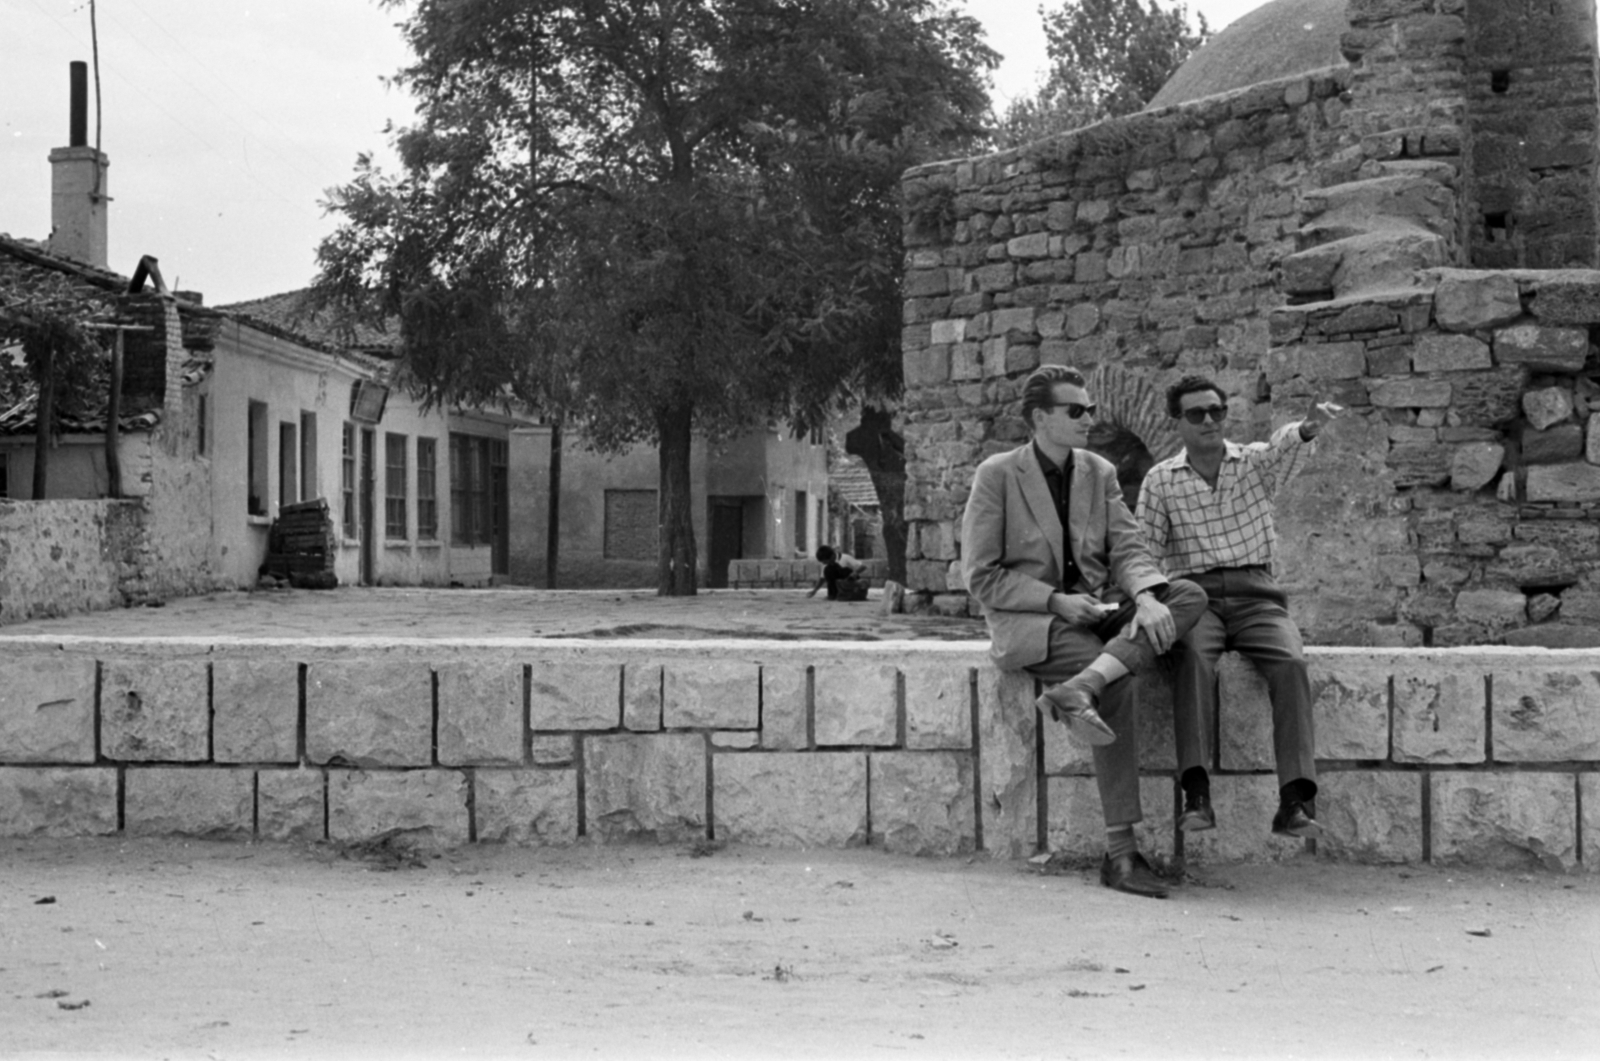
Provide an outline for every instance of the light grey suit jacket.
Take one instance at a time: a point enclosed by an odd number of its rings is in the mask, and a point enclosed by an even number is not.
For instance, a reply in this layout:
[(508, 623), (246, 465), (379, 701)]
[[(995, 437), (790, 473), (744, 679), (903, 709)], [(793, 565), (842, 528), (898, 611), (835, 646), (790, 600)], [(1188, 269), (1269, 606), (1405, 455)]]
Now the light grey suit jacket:
[[(992, 637), (991, 652), (999, 667), (1016, 670), (1044, 661), (1048, 652), (1050, 622), (1049, 599), (1054, 592), (1084, 593), (1102, 598), (1113, 585), (1130, 598), (1145, 588), (1168, 582), (1157, 565), (1150, 559), (1135, 520), (1124, 501), (1113, 464), (1082, 448), (1073, 450), (1068, 533), (1064, 535), (1049, 487), (1031, 444), (986, 459), (977, 470), (963, 520), (961, 545), (968, 591), (982, 604)], [(1061, 587), (1067, 538), (1081, 576), (1076, 586)]]

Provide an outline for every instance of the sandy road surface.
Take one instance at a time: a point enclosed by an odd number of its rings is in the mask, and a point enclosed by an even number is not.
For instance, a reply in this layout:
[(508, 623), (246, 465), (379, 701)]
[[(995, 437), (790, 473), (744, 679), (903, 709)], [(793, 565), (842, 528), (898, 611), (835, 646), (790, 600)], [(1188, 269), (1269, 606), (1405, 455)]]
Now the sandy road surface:
[(0, 1056), (8, 1058), (758, 1058), (779, 1057), (990, 1058), (1193, 1057), (1572, 1058), (1600, 1053), (1600, 878), (1317, 864), (1216, 868), (1161, 903), (1107, 892), (1081, 870), (1047, 877), (1020, 864), (908, 859), (869, 851), (787, 852), (730, 848), (700, 858), (676, 848), (460, 849), (416, 866), (353, 858), (331, 847), (108, 841), (0, 841)]

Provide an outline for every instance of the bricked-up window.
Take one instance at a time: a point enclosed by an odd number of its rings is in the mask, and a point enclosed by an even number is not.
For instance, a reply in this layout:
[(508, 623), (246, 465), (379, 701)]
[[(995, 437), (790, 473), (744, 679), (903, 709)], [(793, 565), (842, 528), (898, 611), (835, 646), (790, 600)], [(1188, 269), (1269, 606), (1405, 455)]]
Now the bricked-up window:
[(435, 540), (438, 536), (436, 477), (436, 439), (419, 436), (417, 440), (417, 512), (418, 528), (417, 535), (420, 540)]
[(249, 515), (265, 516), (268, 512), (269, 494), (268, 465), (269, 430), (267, 405), (263, 402), (250, 401), (248, 405), (247, 430), (247, 511)]
[(404, 540), (408, 533), (407, 478), (407, 436), (398, 434), (385, 433), (385, 535), (387, 539)]
[(793, 516), (794, 546), (797, 552), (802, 555), (809, 555), (808, 536), (809, 508), (807, 492), (798, 490), (794, 493), (796, 498)]
[(659, 552), (658, 537), (659, 509), (657, 490), (605, 490), (604, 557), (610, 559), (650, 562), (657, 561)]
[(345, 422), (342, 433), (342, 465), (341, 469), (342, 503), (342, 533), (346, 539), (355, 539), (358, 533), (357, 524), (356, 493), (356, 442), (355, 425)]

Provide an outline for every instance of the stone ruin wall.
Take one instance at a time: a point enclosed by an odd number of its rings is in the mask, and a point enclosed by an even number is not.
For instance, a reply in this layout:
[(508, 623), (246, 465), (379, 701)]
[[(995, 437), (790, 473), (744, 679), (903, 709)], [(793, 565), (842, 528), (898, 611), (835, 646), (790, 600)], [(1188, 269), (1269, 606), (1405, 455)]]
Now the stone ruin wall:
[(908, 265), (905, 329), (908, 579), (921, 604), (945, 611), (976, 610), (963, 594), (957, 528), (976, 463), (1027, 438), (1017, 399), (1021, 380), (1039, 363), (1070, 363), (1088, 372), (1105, 421), (1090, 444), (1121, 462), (1131, 484), (1143, 471), (1127, 459), (1129, 434), (1156, 460), (1177, 450), (1158, 395), (1178, 375), (1207, 373), (1230, 391), (1234, 439), (1260, 439), (1325, 395), (1349, 407), (1306, 472), (1279, 498), (1279, 570), (1308, 641), (1351, 644), (1596, 644), (1600, 488), (1590, 402), (1600, 377), (1588, 336), (1594, 274), (1463, 273), (1492, 234), (1481, 217), (1486, 196), (1513, 194), (1517, 261), (1569, 263), (1594, 254), (1594, 229), (1573, 182), (1593, 187), (1593, 131), (1567, 107), (1522, 140), (1565, 147), (1537, 157), (1528, 149), (1489, 175), (1481, 145), (1514, 126), (1505, 101), (1536, 109), (1563, 83), (1593, 98), (1593, 17), (1563, 3), (1521, 13), (1531, 26), (1561, 15), (1584, 36), (1588, 67), (1555, 49), (1540, 71), (1513, 67), (1510, 90), (1484, 102), (1473, 78), (1507, 61), (1471, 34), (1463, 0), (1351, 0), (1345, 48), (1354, 65), (1098, 125), (997, 156), (920, 167), (905, 177)]

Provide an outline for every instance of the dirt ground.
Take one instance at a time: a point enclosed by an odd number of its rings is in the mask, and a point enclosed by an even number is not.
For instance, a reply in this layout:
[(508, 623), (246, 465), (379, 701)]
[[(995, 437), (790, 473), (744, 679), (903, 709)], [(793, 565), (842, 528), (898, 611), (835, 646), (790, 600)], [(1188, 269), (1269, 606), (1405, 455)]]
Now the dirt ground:
[(1044, 1058), (1578, 1058), (1600, 1054), (1600, 878), (1300, 863), (1210, 869), (1161, 902), (1108, 892), (1086, 868), (1048, 876), (1025, 864), (903, 858), (870, 851), (788, 852), (729, 847), (702, 855), (678, 848), (462, 849), (414, 861), (334, 848), (160, 841), (11, 841), (0, 841), (0, 1056), (7, 1058)]
[(694, 639), (747, 637), (781, 639), (884, 641), (932, 639), (988, 641), (982, 620), (929, 615), (881, 614), (881, 590), (873, 590), (868, 602), (829, 602), (822, 593), (808, 598), (804, 590), (706, 590), (693, 597), (662, 598), (650, 590), (546, 590), (515, 588), (469, 589), (342, 587), (326, 591), (288, 589), (250, 592), (225, 592), (172, 600), (161, 607), (138, 607), (16, 623), (0, 628), (0, 642), (12, 635), (135, 636), (461, 638), (482, 637), (557, 637)]

